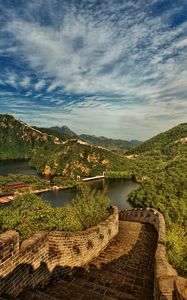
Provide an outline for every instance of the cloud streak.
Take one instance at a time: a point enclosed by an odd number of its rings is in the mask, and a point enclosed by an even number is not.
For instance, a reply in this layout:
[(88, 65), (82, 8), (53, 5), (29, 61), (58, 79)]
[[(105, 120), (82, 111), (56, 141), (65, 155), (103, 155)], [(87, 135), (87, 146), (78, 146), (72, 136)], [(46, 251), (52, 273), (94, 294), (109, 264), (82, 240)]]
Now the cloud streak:
[[(62, 116), (67, 115), (74, 117), (77, 108), (86, 128), (89, 121), (87, 115), (91, 111), (98, 115), (100, 107), (105, 113), (105, 125), (101, 134), (116, 135), (118, 130), (120, 136), (125, 138), (124, 130), (128, 127), (127, 120), (134, 129), (132, 135), (137, 131), (141, 138), (147, 138), (156, 132), (156, 119), (160, 122), (158, 131), (174, 125), (184, 119), (184, 112), (187, 94), (187, 20), (184, 16), (187, 9), (186, 1), (173, 2), (163, 7), (160, 1), (120, 1), (116, 0), (100, 1), (63, 1), (53, 0), (37, 1), (30, 3), (21, 1), (21, 5), (17, 8), (13, 5), (7, 5), (4, 9), (3, 25), (0, 34), (4, 39), (4, 43), (0, 50), (0, 55), (12, 58), (13, 62), (3, 65), (6, 76), (0, 78), (0, 82), (21, 91), (23, 98), (23, 89), (29, 101), (35, 101), (45, 109), (45, 105), (51, 105), (52, 110), (60, 107)], [(132, 122), (139, 124), (139, 130)], [(140, 133), (143, 127), (145, 134)], [(88, 128), (92, 128), (93, 124), (89, 124)], [(107, 134), (107, 125), (110, 129)], [(111, 117), (113, 111), (116, 114)], [(155, 126), (149, 126), (152, 122)], [(112, 126), (109, 125), (112, 119)]]

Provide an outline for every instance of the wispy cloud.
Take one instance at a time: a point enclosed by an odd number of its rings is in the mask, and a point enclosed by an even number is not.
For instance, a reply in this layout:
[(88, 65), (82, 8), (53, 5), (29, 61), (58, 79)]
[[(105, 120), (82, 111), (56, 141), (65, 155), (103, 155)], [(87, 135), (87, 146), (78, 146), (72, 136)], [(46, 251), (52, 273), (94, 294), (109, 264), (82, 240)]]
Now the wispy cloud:
[(35, 88), (36, 91), (41, 91), (39, 90), (43, 89), (46, 84), (45, 80), (41, 79), (43, 80), (40, 80), (36, 83), (34, 88)]
[(24, 88), (25, 89), (29, 88), (30, 84), (30, 78), (26, 76), (27, 77), (24, 77), (20, 83), (20, 86)]
[(0, 34), (4, 38), (4, 42), (0, 50), (3, 57), (11, 57), (15, 65), (8, 63), (4, 66), (8, 75), (0, 80), (0, 84), (7, 84), (14, 88), (25, 90), (25, 96), (36, 105), (41, 105), (45, 111), (45, 105), (51, 106), (51, 111), (61, 108), (58, 114), (71, 116), (73, 126), (82, 124), (82, 129), (94, 127), (89, 118), (94, 115), (103, 126), (97, 126), (103, 129), (103, 135), (107, 130), (115, 136), (118, 131), (121, 137), (130, 124), (132, 137), (137, 133), (143, 137), (148, 137), (162, 129), (174, 125), (184, 119), (185, 104), (187, 95), (187, 16), (187, 5), (185, 0), (175, 1), (162, 3), (158, 0), (146, 1), (142, 0), (132, 1), (105, 0), (101, 1), (91, 0), (72, 1), (44, 0), (34, 0), (30, 3), (26, 1), (18, 7), (8, 4), (4, 6), (2, 20), (3, 25)]

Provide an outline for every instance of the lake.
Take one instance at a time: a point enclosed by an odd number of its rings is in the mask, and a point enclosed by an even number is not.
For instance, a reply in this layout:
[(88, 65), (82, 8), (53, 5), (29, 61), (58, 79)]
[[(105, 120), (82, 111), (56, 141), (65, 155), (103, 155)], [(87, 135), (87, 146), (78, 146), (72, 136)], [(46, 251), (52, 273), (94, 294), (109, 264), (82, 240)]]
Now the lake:
[(28, 175), (33, 175), (37, 176), (38, 175), (35, 169), (31, 168), (28, 164), (28, 161), (26, 160), (21, 160), (15, 159), (17, 160), (0, 160), (0, 175), (7, 175), (11, 173), (12, 174), (19, 174), (17, 173)]
[[(117, 179), (99, 179), (101, 180), (90, 181), (84, 184), (91, 186), (92, 189), (97, 189), (101, 190), (106, 189), (107, 191), (107, 195), (110, 199), (112, 204), (117, 205), (121, 210), (132, 207), (128, 201), (128, 194), (139, 187), (139, 184), (131, 180)], [(24, 160), (5, 160), (0, 162), (0, 175), (6, 175), (10, 173), (15, 174), (19, 173), (27, 175), (34, 175), (40, 177), (42, 177), (37, 174), (36, 170), (28, 166), (28, 161)], [(59, 190), (55, 190), (44, 193), (40, 195), (43, 199), (49, 201), (53, 207), (63, 206), (67, 203), (71, 202), (76, 195), (78, 187), (74, 188)]]
[[(132, 207), (130, 203), (126, 200), (128, 200), (128, 194), (139, 187), (139, 184), (131, 180), (117, 179), (101, 179), (99, 180), (91, 181), (84, 184), (91, 186), (92, 189), (102, 190), (106, 189), (107, 191), (107, 195), (110, 199), (111, 200), (111, 204), (117, 205), (120, 210), (126, 209)], [(60, 190), (55, 190), (43, 193), (40, 195), (43, 199), (48, 201), (54, 207), (60, 207), (72, 201), (74, 197), (75, 197), (79, 187), (77, 186), (78, 187), (68, 189)]]

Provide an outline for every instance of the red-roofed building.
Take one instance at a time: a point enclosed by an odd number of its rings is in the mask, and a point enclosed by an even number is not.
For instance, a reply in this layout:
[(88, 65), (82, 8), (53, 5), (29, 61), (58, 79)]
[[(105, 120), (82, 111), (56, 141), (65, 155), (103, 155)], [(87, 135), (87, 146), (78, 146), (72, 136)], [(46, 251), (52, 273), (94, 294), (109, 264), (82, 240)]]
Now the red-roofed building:
[(26, 184), (24, 182), (20, 181), (16, 182), (13, 182), (7, 183), (2, 186), (2, 190), (5, 191), (13, 189), (18, 189), (27, 187), (26, 186)]

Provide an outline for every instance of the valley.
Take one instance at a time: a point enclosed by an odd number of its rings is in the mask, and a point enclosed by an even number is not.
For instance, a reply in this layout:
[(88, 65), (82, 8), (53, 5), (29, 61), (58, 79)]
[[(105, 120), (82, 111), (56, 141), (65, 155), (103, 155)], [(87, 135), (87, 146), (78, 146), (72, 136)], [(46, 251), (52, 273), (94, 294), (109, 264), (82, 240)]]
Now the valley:
[(29, 159), (29, 165), (41, 176), (52, 176), (53, 185), (60, 186), (64, 184), (75, 185), (79, 175), (81, 179), (94, 176), (101, 175), (105, 172), (107, 178), (114, 178), (132, 180), (139, 183), (139, 188), (132, 191), (128, 194), (128, 199), (134, 207), (153, 207), (162, 213), (165, 218), (167, 230), (167, 236), (165, 242), (167, 248), (169, 260), (182, 276), (187, 276), (187, 253), (186, 249), (187, 239), (187, 221), (186, 217), (187, 213), (187, 182), (186, 178), (187, 160), (187, 123), (181, 124), (165, 132), (160, 134), (141, 144), (124, 151), (114, 150), (100, 146), (93, 145), (74, 136), (67, 138), (68, 132), (66, 127), (66, 137), (54, 136), (56, 128), (50, 129), (54, 131), (40, 132), (39, 130), (29, 126), (9, 115), (0, 115), (0, 159)]

